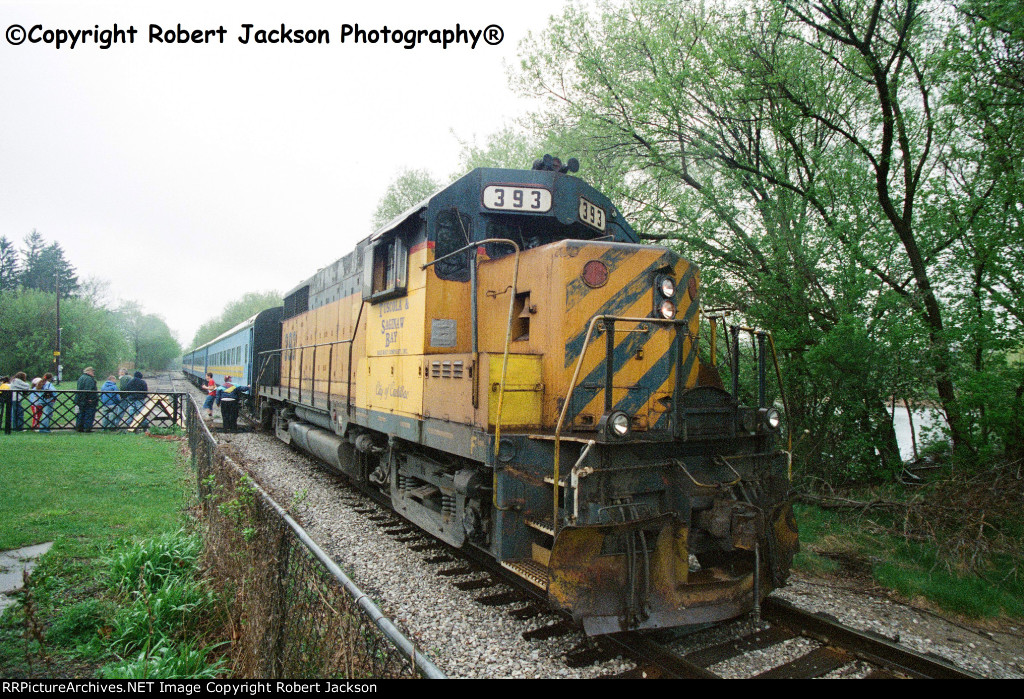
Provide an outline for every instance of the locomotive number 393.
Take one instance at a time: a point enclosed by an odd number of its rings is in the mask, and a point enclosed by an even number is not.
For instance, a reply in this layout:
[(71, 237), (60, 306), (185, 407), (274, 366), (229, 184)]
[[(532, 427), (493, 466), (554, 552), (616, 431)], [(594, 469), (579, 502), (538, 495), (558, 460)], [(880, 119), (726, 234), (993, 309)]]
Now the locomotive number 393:
[(497, 210), (509, 210), (535, 212), (546, 212), (550, 210), (552, 201), (551, 192), (546, 189), (540, 188), (506, 185), (490, 185), (484, 188), (482, 199), (485, 208)]
[(605, 211), (600, 207), (581, 197), (579, 201), (579, 217), (582, 222), (600, 231), (606, 230)]

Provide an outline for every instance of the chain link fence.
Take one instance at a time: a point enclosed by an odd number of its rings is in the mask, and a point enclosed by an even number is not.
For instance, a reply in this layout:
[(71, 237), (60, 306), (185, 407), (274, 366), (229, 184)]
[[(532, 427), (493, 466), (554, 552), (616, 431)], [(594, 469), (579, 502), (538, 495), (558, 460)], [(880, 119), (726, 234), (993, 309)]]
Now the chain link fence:
[(194, 401), (185, 402), (185, 422), (192, 464), (196, 470), (209, 567), (215, 578), (223, 582), (227, 599), (233, 600), (229, 612), (233, 632), (231, 676), (249, 678), (406, 678), (419, 676), (443, 679), (444, 675), (414, 647), (277, 503), (243, 472), (227, 445), (218, 445), (202, 419)]
[[(26, 430), (45, 432), (58, 430), (85, 429), (93, 431), (141, 431), (155, 427), (164, 428), (184, 425), (185, 393), (128, 392), (101, 393), (57, 390), (51, 391), (4, 391), (0, 392), (0, 429), (4, 434)], [(84, 421), (78, 422), (80, 414)]]

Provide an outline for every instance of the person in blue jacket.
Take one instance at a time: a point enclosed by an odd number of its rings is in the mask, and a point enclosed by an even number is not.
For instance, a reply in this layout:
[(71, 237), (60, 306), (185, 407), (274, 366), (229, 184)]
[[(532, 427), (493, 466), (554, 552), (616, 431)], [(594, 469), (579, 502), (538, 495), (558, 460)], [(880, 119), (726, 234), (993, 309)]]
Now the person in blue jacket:
[(230, 376), (226, 376), (224, 384), (216, 389), (217, 404), (220, 408), (223, 422), (223, 431), (237, 432), (237, 421), (240, 404), (243, 395), (250, 390), (245, 386), (233, 386)]
[(115, 377), (111, 375), (107, 379), (102, 386), (101, 390), (100, 401), (104, 409), (102, 423), (103, 429), (107, 430), (116, 429), (118, 426), (120, 411), (120, 397)]

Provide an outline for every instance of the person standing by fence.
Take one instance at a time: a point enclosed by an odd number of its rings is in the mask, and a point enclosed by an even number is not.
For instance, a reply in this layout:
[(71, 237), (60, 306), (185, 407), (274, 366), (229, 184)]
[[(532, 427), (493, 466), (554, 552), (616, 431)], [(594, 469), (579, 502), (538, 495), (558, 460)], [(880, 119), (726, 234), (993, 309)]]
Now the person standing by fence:
[(93, 367), (86, 367), (78, 380), (74, 402), (78, 408), (78, 412), (75, 431), (88, 433), (92, 431), (98, 400), (96, 393), (97, 386)]
[(0, 379), (0, 424), (6, 434), (10, 434), (11, 430), (11, 401), (10, 376), (2, 376)]
[(127, 414), (130, 407), (130, 401), (128, 396), (123, 395), (123, 392), (128, 391), (127, 387), (134, 377), (124, 368), (118, 369), (118, 389), (121, 394), (119, 397), (117, 420), (117, 424), (119, 428), (127, 427), (128, 421)]
[(120, 405), (120, 398), (115, 377), (111, 374), (102, 386), (101, 391), (100, 401), (104, 408), (102, 423), (103, 429), (108, 430), (116, 429), (119, 423)]
[(128, 399), (129, 404), (126, 421), (128, 429), (145, 429), (149, 423), (143, 414), (138, 425), (135, 424), (137, 417), (143, 410), (146, 402), (148, 390), (148, 383), (143, 380), (141, 371), (136, 371), (133, 378), (126, 385), (126, 390), (131, 393), (127, 396), (122, 396), (122, 400)]
[(12, 426), (14, 430), (19, 431), (24, 430), (24, 408), (21, 401), (28, 396), (28, 392), (31, 388), (31, 384), (28, 383), (27, 376), (24, 372), (17, 372), (11, 380), (10, 385), (11, 390)]
[(52, 415), (56, 398), (56, 390), (51, 381), (54, 375), (46, 372), (40, 381), (39, 388), (40, 399), (42, 408), (42, 416), (40, 424), (40, 433), (49, 433)]
[(35, 430), (39, 428), (43, 410), (41, 391), (42, 379), (36, 376), (31, 382), (32, 390), (29, 394), (29, 399), (32, 418), (31, 430)]

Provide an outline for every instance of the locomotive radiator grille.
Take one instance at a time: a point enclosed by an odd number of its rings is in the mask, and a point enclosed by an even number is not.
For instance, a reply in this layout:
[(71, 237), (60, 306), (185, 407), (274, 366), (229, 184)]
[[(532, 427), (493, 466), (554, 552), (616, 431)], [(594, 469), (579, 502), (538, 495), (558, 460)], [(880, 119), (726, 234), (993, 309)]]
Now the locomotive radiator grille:
[(434, 361), (431, 363), (430, 376), (433, 378), (450, 378), (459, 379), (464, 377), (464, 362), (460, 360), (450, 361)]

